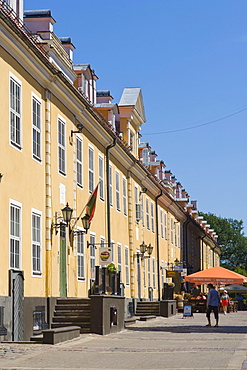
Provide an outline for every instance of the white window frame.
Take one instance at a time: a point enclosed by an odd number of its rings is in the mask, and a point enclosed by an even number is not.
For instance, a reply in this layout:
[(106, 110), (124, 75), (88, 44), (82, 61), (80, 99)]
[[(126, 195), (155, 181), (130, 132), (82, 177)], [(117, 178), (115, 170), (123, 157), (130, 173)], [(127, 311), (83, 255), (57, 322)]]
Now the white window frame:
[(164, 238), (164, 231), (163, 216), (163, 211), (161, 208), (160, 213), (160, 229), (161, 237)]
[(76, 172), (77, 186), (83, 188), (83, 141), (77, 134), (76, 136)]
[(143, 259), (143, 284), (145, 288), (146, 286), (146, 259)]
[[(38, 160), (36, 161), (41, 162), (42, 156), (42, 103), (40, 98), (38, 97), (33, 93), (32, 94), (32, 102), (31, 100), (32, 106), (32, 153), (33, 159)], [(35, 111), (34, 108), (34, 103), (36, 106), (36, 108), (39, 107), (39, 112)], [(36, 135), (36, 140), (35, 138)]]
[(180, 248), (181, 248), (180, 241), (180, 224), (178, 221), (177, 228), (177, 247)]
[(170, 219), (170, 224), (171, 238), (171, 244), (174, 244), (174, 220), (172, 216)]
[(143, 193), (141, 197), (141, 201), (142, 215), (142, 225), (144, 228), (145, 224), (145, 220), (144, 207), (144, 198)]
[(151, 230), (153, 234), (154, 232), (154, 204), (155, 203), (151, 202)]
[(149, 158), (149, 150), (148, 148), (144, 148), (142, 151), (142, 158), (143, 164), (148, 165), (149, 161), (150, 161)]
[(156, 274), (155, 261), (155, 257), (152, 257), (152, 267), (153, 283), (153, 289), (156, 289)]
[(93, 147), (89, 145), (88, 148), (88, 185), (89, 193), (92, 193), (94, 189), (94, 149)]
[(125, 279), (126, 285), (129, 285), (130, 283), (129, 265), (129, 250), (128, 246), (125, 245)]
[[(31, 218), (31, 225), (32, 231), (31, 235), (32, 235), (31, 239), (32, 250), (31, 248), (32, 254), (32, 276), (38, 277), (37, 276), (42, 276), (42, 212), (33, 208), (32, 207)], [(34, 216), (38, 221), (39, 219), (39, 225), (35, 224), (34, 220)], [(35, 270), (34, 265), (36, 265), (36, 269)]]
[[(22, 205), (21, 203), (14, 200), (10, 199), (9, 212), (10, 212), (9, 217), (9, 238), (10, 242), (9, 247), (9, 263), (10, 269), (22, 270), (21, 269), (21, 265), (22, 243), (22, 237), (21, 239), (22, 233)], [(19, 212), (19, 219), (18, 221), (15, 214), (12, 220), (11, 216), (13, 213), (12, 214), (12, 209)], [(12, 257), (12, 253), (13, 255), (13, 264), (11, 264)], [(16, 255), (18, 259), (18, 260), (17, 264), (16, 262)], [(10, 244), (14, 244), (13, 247), (13, 253), (12, 251), (12, 245)], [(18, 253), (17, 250), (17, 246), (18, 248)]]
[[(9, 75), (9, 121), (10, 143), (13, 147), (19, 149), (17, 150), (21, 150), (22, 140), (22, 82), (15, 76), (11, 73)], [(15, 90), (15, 94), (13, 94), (13, 98), (12, 100), (11, 87), (11, 83), (13, 83), (15, 87), (14, 90)], [(19, 95), (18, 97), (16, 93), (17, 91), (17, 87), (19, 90)]]
[(64, 177), (66, 174), (66, 121), (60, 116), (58, 116), (58, 167), (59, 173), (63, 175)]
[(164, 264), (164, 260), (161, 260), (161, 271), (162, 285), (162, 287), (165, 281), (164, 271), (165, 269)]
[(118, 266), (117, 269), (118, 267), (118, 272), (121, 271), (122, 273), (122, 245), (121, 243), (117, 243), (117, 248), (118, 252), (117, 256), (118, 260), (117, 262)]
[(111, 262), (115, 264), (115, 261), (114, 263), (115, 259), (115, 255), (114, 244), (114, 240), (111, 239), (111, 255), (112, 261)]
[(150, 199), (146, 198), (146, 219), (147, 229), (150, 230), (150, 223), (149, 208), (149, 200)]
[(77, 236), (77, 277), (78, 281), (84, 281), (85, 279), (85, 240), (84, 233), (78, 233)]
[(116, 189), (116, 207), (117, 211), (121, 212), (120, 211), (120, 174), (117, 170), (115, 173), (115, 177), (116, 185), (115, 183)]
[(137, 212), (138, 214), (139, 200), (138, 193), (138, 189), (137, 185), (135, 185), (134, 192), (135, 209), (135, 216), (136, 222), (139, 222), (140, 219), (136, 216), (138, 216)]
[(167, 241), (168, 234), (167, 233), (167, 212), (164, 212), (164, 237)]
[(123, 177), (123, 183), (122, 181), (123, 185), (123, 211), (125, 216), (127, 216), (127, 181), (125, 177)]
[(174, 243), (177, 248), (177, 221), (174, 221)]
[(113, 191), (112, 176), (112, 166), (113, 165), (109, 164), (109, 200), (110, 206), (113, 206)]
[(150, 260), (152, 259), (148, 258), (147, 260), (148, 266), (148, 287), (151, 287), (151, 264)]
[(96, 239), (96, 234), (92, 232), (90, 232), (90, 266), (90, 279), (95, 279), (95, 275), (96, 257), (96, 251), (95, 247)]
[(98, 163), (99, 167), (98, 166), (99, 176), (99, 196), (102, 201), (104, 200), (104, 159), (102, 155), (99, 155), (98, 159)]

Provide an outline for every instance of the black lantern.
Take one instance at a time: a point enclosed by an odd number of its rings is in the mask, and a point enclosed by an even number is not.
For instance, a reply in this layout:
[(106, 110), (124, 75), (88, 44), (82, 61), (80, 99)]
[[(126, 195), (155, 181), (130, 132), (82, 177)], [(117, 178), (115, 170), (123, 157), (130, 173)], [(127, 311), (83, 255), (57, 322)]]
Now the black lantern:
[(140, 250), (141, 254), (144, 254), (146, 252), (147, 248), (147, 246), (144, 242), (144, 240), (140, 246)]
[(81, 217), (83, 227), (86, 231), (86, 234), (89, 228), (90, 228), (90, 224), (89, 220), (90, 216), (88, 214), (84, 214), (86, 215), (82, 218)]
[(66, 208), (65, 206), (62, 210), (63, 218), (67, 225), (67, 227), (72, 217), (73, 209), (70, 208), (67, 202)]
[(152, 247), (151, 242), (147, 247), (147, 252), (149, 256), (151, 255), (153, 250), (153, 245)]

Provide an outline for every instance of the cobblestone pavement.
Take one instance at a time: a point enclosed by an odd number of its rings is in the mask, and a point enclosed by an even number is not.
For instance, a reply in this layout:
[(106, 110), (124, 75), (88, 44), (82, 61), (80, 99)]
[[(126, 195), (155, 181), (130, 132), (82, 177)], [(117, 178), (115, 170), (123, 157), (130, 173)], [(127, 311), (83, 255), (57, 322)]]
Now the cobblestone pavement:
[(205, 314), (196, 313), (193, 318), (182, 318), (182, 313), (170, 318), (158, 318), (145, 322), (138, 321), (120, 333), (104, 336), (92, 334), (81, 335), (80, 339), (66, 342), (53, 346), (49, 345), (35, 344), (0, 343), (0, 369), (34, 369), (72, 369), (85, 369), (90, 370), (94, 369), (123, 370), (146, 369), (150, 370), (157, 369), (179, 369), (189, 370), (210, 369), (219, 370), (224, 369), (233, 370), (238, 369), (247, 370), (247, 312), (237, 312), (225, 316), (220, 314), (220, 327), (206, 327), (206, 321)]

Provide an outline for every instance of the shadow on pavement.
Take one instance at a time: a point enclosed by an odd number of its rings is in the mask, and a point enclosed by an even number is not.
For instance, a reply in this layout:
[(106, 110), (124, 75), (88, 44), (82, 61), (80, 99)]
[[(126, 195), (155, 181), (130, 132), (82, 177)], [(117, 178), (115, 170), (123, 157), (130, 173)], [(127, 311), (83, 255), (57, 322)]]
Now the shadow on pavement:
[(246, 334), (247, 332), (247, 327), (245, 326), (223, 326), (215, 327), (213, 326), (209, 327), (197, 325), (183, 325), (179, 326), (161, 326), (153, 327), (155, 326), (145, 327), (136, 327), (132, 326), (127, 328), (126, 329), (130, 331), (148, 332), (160, 332), (181, 333), (227, 333), (242, 334)]

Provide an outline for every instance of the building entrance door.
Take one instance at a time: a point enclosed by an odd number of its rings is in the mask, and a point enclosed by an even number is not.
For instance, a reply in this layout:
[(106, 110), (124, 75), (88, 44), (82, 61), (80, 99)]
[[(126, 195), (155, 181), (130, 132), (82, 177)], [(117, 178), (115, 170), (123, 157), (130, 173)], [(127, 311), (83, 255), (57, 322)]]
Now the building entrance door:
[(140, 254), (138, 250), (137, 255), (137, 275), (138, 291), (138, 300), (141, 300), (141, 271), (140, 258)]
[(12, 340), (15, 341), (22, 341), (23, 339), (24, 325), (23, 321), (24, 314), (23, 316), (23, 311), (24, 289), (24, 278), (22, 273), (21, 271), (19, 272), (12, 272), (12, 283), (13, 305), (13, 319), (12, 323), (13, 327), (12, 332)]
[(61, 224), (60, 231), (60, 297), (64, 298), (67, 297), (67, 256), (66, 249), (67, 251), (66, 244), (66, 226)]

